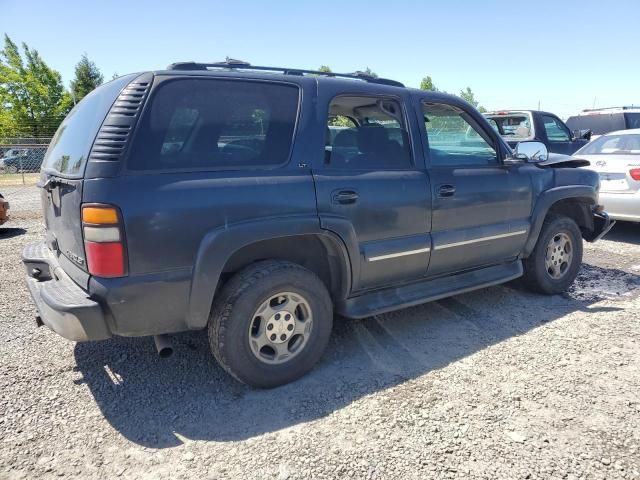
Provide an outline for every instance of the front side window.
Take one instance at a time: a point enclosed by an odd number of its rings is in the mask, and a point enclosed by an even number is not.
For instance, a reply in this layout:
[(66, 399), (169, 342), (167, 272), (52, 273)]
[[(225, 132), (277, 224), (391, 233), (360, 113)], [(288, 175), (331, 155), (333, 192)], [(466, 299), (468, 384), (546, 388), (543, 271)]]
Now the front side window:
[(326, 127), (327, 131), (325, 145), (325, 166), (333, 168), (375, 169), (392, 169), (407, 168), (411, 166), (411, 152), (408, 133), (402, 108), (398, 100), (390, 98), (355, 96), (338, 96), (332, 100), (329, 109)]
[(289, 158), (297, 116), (299, 92), (296, 86), (260, 82), (189, 78), (170, 81), (159, 87), (142, 119), (128, 163), (131, 170), (229, 169), (274, 166), (285, 163)]
[(565, 142), (571, 140), (570, 134), (566, 128), (557, 118), (545, 115), (542, 119), (547, 137), (549, 141), (556, 142)]
[(422, 106), (426, 131), (428, 139), (431, 162), (433, 166), (478, 165), (488, 165), (497, 164), (498, 160), (495, 148), (490, 143), (486, 133), (480, 129), (470, 116), (460, 108), (446, 104), (423, 102)]

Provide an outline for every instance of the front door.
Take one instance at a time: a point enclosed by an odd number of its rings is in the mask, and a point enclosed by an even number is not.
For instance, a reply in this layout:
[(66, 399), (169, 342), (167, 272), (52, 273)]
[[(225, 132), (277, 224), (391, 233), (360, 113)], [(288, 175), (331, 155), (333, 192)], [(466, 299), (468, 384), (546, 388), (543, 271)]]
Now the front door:
[(524, 245), (529, 229), (532, 204), (532, 189), (530, 177), (523, 166), (508, 167), (502, 164), (502, 149), (496, 135), (481, 119), (476, 112), (467, 111), (466, 105), (453, 100), (449, 103), (424, 100), (420, 106), (424, 121), (433, 197), (432, 232), (433, 246), (429, 271), (430, 277), (503, 262), (515, 259)]
[(355, 244), (355, 258), (351, 258), (353, 269), (353, 290), (358, 291), (386, 286), (426, 275), (431, 248), (430, 231), (430, 183), (423, 166), (416, 166), (407, 125), (407, 113), (402, 100), (396, 97), (350, 95), (337, 95), (329, 102), (325, 151), (322, 165), (317, 165), (314, 171), (318, 210), (322, 227), (338, 233), (347, 244)]
[(573, 140), (572, 135), (568, 128), (560, 119), (552, 115), (545, 114), (540, 116), (541, 129), (539, 125), (537, 130), (541, 130), (541, 134), (546, 137), (545, 145), (547, 145), (549, 152), (567, 155), (571, 155), (580, 147), (587, 143), (585, 140)]

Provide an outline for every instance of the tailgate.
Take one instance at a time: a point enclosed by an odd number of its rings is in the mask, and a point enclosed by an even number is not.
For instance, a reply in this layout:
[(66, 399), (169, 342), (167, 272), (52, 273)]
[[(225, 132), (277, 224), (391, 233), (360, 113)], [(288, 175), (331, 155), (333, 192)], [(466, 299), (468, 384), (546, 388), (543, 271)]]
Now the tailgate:
[(42, 188), (41, 197), (46, 228), (46, 243), (52, 251), (64, 256), (70, 261), (84, 271), (87, 270), (82, 236), (80, 212), (82, 200), (83, 179), (65, 179), (53, 176), (49, 176), (45, 182), (46, 187)]

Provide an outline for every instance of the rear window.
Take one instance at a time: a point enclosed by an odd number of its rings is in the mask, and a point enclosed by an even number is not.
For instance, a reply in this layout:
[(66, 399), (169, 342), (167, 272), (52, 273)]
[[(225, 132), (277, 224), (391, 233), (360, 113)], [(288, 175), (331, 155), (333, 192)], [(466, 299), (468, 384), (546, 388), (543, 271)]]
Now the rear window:
[(591, 142), (574, 154), (575, 155), (581, 154), (586, 155), (612, 154), (627, 155), (640, 155), (640, 134), (625, 134), (621, 135), (608, 135), (602, 136)]
[(141, 121), (129, 160), (129, 170), (231, 169), (280, 165), (288, 161), (297, 117), (299, 92), (296, 86), (262, 82), (191, 78), (187, 79), (170, 80), (159, 86)]
[(138, 74), (133, 74), (118, 78), (99, 87), (90, 93), (79, 103), (74, 107), (61, 124), (52, 140), (43, 162), (43, 170), (71, 177), (81, 177), (85, 163), (96, 135), (110, 108), (120, 92)]
[(530, 115), (526, 113), (521, 114), (501, 115), (486, 117), (486, 119), (492, 121), (492, 127), (498, 131), (507, 141), (517, 141), (532, 138), (533, 134), (531, 126), (531, 122)]

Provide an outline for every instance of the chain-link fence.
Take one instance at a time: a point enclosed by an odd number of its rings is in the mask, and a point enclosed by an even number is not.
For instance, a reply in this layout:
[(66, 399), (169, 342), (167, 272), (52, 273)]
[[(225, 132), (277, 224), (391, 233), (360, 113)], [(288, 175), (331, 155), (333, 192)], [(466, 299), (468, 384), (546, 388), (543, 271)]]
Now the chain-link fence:
[(10, 186), (29, 185), (36, 183), (43, 160), (51, 138), (18, 138), (0, 139), (0, 185)]

